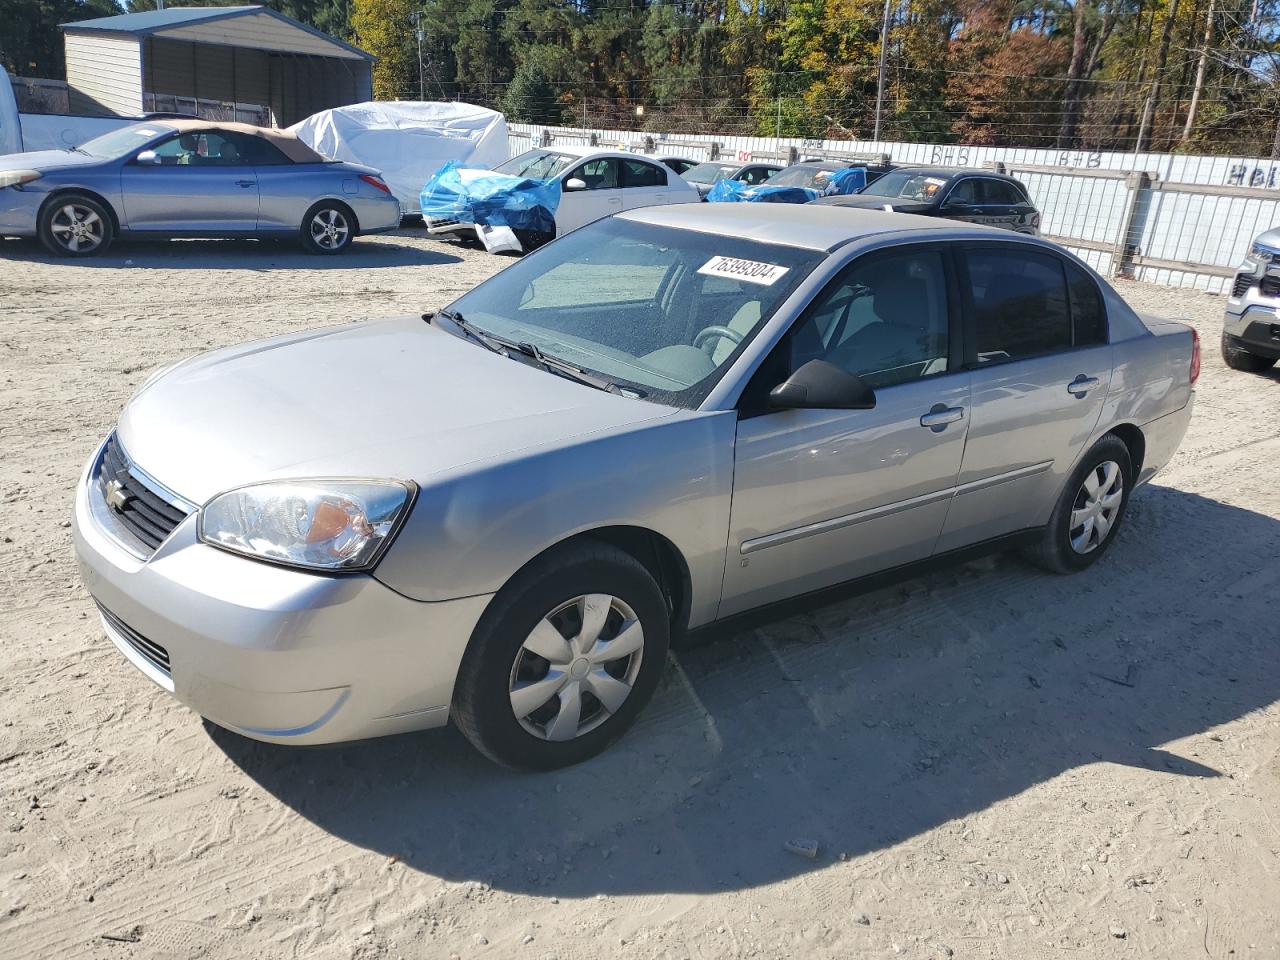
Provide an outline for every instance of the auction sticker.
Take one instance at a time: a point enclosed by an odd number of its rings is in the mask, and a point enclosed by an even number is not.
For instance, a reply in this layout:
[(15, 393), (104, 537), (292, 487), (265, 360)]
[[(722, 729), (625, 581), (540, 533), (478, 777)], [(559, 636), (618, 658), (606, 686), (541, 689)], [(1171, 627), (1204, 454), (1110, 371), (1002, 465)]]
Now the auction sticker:
[(722, 256), (714, 256), (698, 269), (699, 274), (740, 280), (751, 283), (768, 286), (772, 285), (788, 272), (788, 268), (767, 263)]

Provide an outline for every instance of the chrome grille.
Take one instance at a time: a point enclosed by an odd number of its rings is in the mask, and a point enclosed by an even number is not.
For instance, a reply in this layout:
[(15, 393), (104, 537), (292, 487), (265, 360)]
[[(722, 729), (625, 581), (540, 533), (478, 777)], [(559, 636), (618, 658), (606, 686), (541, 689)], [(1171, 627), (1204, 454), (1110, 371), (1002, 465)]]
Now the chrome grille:
[(154, 551), (188, 515), (189, 511), (175, 504), (142, 481), (133, 469), (113, 433), (105, 446), (99, 469), (99, 491), (108, 506), (126, 529), (141, 542)]
[(166, 675), (170, 675), (170, 661), (168, 651), (162, 646), (144, 637), (95, 600), (101, 615), (109, 625), (133, 650)]

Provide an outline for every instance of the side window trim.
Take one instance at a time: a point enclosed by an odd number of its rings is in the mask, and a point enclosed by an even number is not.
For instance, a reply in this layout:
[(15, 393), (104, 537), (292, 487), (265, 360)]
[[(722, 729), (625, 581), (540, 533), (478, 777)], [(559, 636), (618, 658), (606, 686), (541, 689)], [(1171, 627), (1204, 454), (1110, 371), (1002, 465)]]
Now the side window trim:
[[(759, 401), (776, 383), (763, 387), (759, 381), (779, 376), (783, 365), (782, 356), (790, 350), (792, 335), (811, 318), (815, 305), (820, 303), (826, 293), (844, 281), (852, 271), (880, 259), (916, 252), (937, 251), (945, 277), (943, 286), (947, 301), (948, 369), (907, 381), (913, 383), (964, 372), (964, 316), (959, 299), (962, 287), (957, 269), (956, 243), (944, 241), (926, 241), (896, 244), (869, 251), (845, 263), (806, 303), (757, 368), (739, 395), (736, 408), (740, 420), (780, 412), (771, 409)], [(895, 384), (877, 389), (890, 390), (906, 384)]]

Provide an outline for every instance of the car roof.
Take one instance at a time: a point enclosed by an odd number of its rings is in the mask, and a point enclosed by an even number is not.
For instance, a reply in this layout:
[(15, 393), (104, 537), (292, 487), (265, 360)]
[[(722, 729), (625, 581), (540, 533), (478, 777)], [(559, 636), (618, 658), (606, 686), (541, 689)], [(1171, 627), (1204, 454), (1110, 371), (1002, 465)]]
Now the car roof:
[(895, 168), (892, 172), (916, 175), (930, 175), (950, 178), (960, 175), (979, 176), (1022, 184), (1016, 178), (991, 170), (978, 168), (952, 167), (921, 165), (903, 165)]
[(828, 252), (849, 242), (880, 234), (923, 233), (960, 237), (1008, 239), (1010, 232), (991, 227), (888, 211), (805, 204), (744, 203), (690, 203), (643, 207), (614, 215), (623, 219), (680, 229), (686, 229), (735, 238)]
[[(536, 151), (550, 153), (555, 153), (582, 158), (593, 157), (617, 157), (647, 160), (652, 163), (662, 162), (663, 157), (632, 152), (623, 150), (585, 145), (553, 145), (533, 147), (527, 152)], [(669, 157), (673, 159), (685, 159), (676, 157)]]

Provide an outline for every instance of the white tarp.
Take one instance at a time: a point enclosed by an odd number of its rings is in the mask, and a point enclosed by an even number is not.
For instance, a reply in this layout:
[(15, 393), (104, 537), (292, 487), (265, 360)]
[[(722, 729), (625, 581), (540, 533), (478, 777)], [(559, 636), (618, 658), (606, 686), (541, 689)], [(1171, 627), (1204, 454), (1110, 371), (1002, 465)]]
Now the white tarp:
[(302, 140), (326, 157), (364, 164), (379, 169), (405, 213), (418, 213), (423, 184), (447, 161), (493, 168), (508, 158), (507, 127), (502, 113), (467, 103), (394, 101), (363, 103), (322, 111), (288, 128)]

